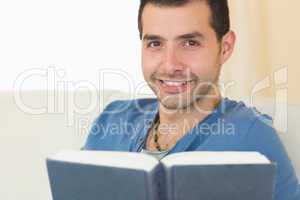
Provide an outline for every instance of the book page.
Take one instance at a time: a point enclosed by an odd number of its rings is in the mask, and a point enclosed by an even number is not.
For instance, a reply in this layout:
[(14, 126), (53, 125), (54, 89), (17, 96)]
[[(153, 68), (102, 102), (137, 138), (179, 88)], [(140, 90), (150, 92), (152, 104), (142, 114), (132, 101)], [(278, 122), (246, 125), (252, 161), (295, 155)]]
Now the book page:
[(143, 154), (136, 153), (130, 152), (105, 151), (84, 151), (66, 150), (68, 151), (63, 151), (57, 154), (48, 157), (48, 159), (60, 161), (65, 162), (70, 162), (84, 164), (92, 165), (105, 166), (121, 168), (127, 168), (131, 169), (140, 170), (150, 171), (158, 164), (159, 164), (158, 160), (150, 156)]
[(269, 164), (270, 162), (266, 157), (258, 152), (233, 152), (235, 151), (230, 152), (230, 151), (225, 152), (217, 151), (219, 152), (205, 151), (196, 151), (192, 152), (182, 152), (169, 155), (162, 159), (161, 161), (165, 166), (169, 167), (175, 165), (213, 165), (236, 164)]

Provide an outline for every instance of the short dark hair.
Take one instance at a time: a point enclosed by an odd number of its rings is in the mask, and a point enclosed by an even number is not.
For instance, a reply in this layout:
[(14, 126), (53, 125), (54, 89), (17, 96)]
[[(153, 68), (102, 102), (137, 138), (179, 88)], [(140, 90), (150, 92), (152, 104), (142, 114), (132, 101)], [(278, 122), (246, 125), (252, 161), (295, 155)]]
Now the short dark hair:
[[(206, 2), (210, 8), (212, 14), (211, 19), (211, 25), (215, 32), (218, 40), (221, 41), (221, 40), (226, 33), (229, 32), (230, 28), (230, 21), (228, 4), (228, 0), (200, 0)], [(184, 5), (194, 0), (140, 0), (140, 4), (138, 18), (138, 27), (140, 35), (141, 40), (142, 38), (143, 27), (142, 24), (142, 17), (143, 11), (146, 5), (149, 3), (159, 6), (172, 6), (176, 7)]]

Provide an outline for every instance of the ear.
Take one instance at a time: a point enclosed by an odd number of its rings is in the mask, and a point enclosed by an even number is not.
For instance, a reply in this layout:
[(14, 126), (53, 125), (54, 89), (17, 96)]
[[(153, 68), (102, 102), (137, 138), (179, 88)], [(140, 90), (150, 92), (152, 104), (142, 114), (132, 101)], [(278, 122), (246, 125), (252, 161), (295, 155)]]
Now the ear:
[(236, 38), (236, 36), (234, 32), (233, 31), (229, 31), (226, 35), (223, 36), (221, 44), (221, 61), (223, 65), (230, 57), (234, 49)]

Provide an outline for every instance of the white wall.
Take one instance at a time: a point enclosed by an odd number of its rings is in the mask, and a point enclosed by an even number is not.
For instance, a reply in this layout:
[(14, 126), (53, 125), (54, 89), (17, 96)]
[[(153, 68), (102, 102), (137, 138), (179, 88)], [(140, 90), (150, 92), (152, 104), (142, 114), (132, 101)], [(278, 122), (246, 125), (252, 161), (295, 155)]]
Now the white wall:
[[(103, 1), (89, 0), (85, 1), (55, 0), (48, 1), (32, 0), (23, 1), (19, 0), (12, 0), (8, 1), (0, 1), (0, 65), (1, 69), (0, 90), (8, 90), (13, 88), (13, 83), (22, 72), (34, 68), (38, 68), (44, 70), (51, 66), (57, 71), (64, 70), (64, 77), (57, 78), (57, 81), (72, 82), (74, 83), (80, 80), (90, 81), (94, 85), (99, 86), (99, 70), (104, 68), (119, 69), (127, 72), (136, 85), (143, 80), (140, 65), (140, 41), (138, 36), (137, 21), (137, 13), (139, 1), (131, 1), (117, 0)], [(46, 85), (46, 76), (37, 75), (24, 79), (23, 88), (30, 89), (45, 89)], [(109, 89), (116, 89), (127, 90), (126, 81), (116, 76), (107, 78), (105, 87)]]

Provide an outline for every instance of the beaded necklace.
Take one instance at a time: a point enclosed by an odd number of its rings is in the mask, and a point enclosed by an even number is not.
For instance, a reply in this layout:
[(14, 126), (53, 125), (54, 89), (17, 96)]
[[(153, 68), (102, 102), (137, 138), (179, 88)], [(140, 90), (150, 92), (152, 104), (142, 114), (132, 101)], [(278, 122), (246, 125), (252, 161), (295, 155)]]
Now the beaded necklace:
[(158, 151), (163, 151), (164, 149), (163, 150), (159, 143), (158, 140), (159, 139), (158, 132), (158, 127), (160, 123), (160, 120), (158, 119), (154, 127), (153, 126), (154, 132), (154, 140), (156, 148)]

